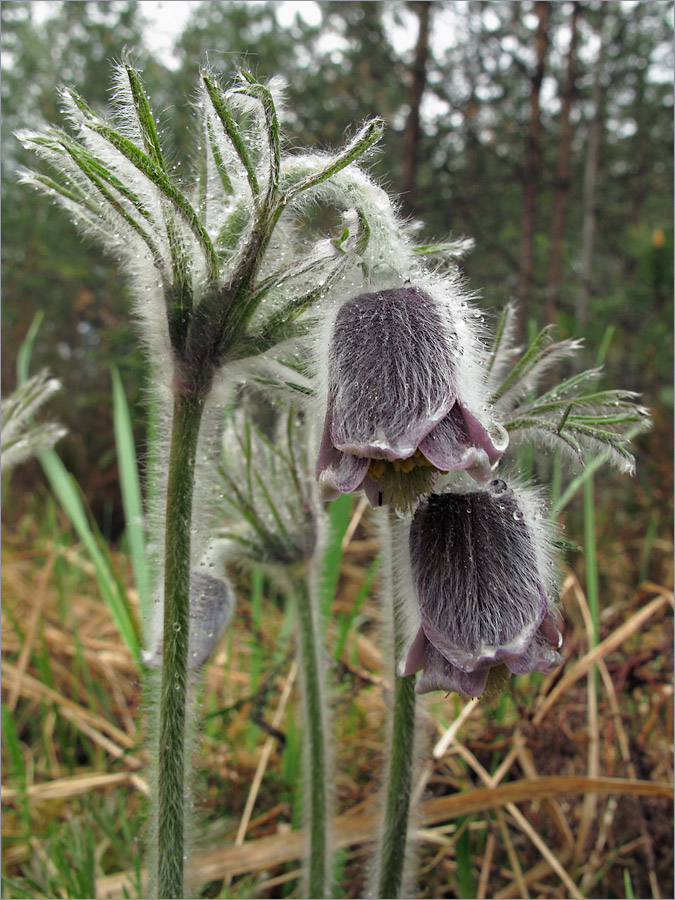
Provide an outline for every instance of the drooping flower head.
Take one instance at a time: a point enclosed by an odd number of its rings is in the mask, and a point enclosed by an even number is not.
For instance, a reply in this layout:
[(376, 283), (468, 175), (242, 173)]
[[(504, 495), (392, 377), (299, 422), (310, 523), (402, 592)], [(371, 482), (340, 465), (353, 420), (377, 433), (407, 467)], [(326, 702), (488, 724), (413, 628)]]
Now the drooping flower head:
[(317, 464), (317, 474), (325, 500), (363, 487), (373, 506), (390, 503), (404, 509), (432, 490), (438, 472), (466, 469), (478, 482), (488, 480), (494, 463), (500, 458), (508, 442), (505, 430), (490, 423), (488, 412), (470, 409), (461, 393), (460, 371), (469, 348), (447, 308), (427, 292), (416, 287), (408, 286), (361, 294), (346, 302), (339, 310), (331, 333), (329, 350), (327, 403), (323, 436)]
[[(228, 579), (218, 576), (197, 567), (190, 572), (189, 641), (188, 671), (191, 678), (198, 678), (221, 637), (231, 618), (234, 608), (234, 593)], [(161, 668), (163, 652), (163, 635), (157, 631), (149, 648), (143, 652), (143, 662), (150, 668)]]
[(564, 662), (558, 652), (562, 640), (556, 624), (557, 614), (553, 605), (554, 582), (550, 560), (550, 538), (537, 495), (520, 487), (510, 488), (501, 480), (493, 480), (485, 490), (433, 495), (418, 506), (410, 532), (410, 556), (419, 605), (421, 625), (410, 648), (401, 675), (409, 675), (422, 669), (423, 674), (416, 687), (418, 694), (439, 689), (476, 697), (484, 691), (490, 669), (505, 664), (512, 674), (552, 670)]

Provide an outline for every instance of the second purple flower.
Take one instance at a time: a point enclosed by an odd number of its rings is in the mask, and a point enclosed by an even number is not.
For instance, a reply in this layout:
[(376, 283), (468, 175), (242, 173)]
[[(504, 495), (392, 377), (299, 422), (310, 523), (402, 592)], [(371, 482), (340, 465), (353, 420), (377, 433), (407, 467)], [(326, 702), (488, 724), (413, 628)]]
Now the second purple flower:
[(475, 697), (483, 692), (491, 669), (504, 664), (513, 675), (537, 671), (550, 672), (564, 662), (558, 651), (562, 641), (552, 598), (555, 592), (550, 559), (551, 538), (537, 494), (521, 488), (509, 489), (502, 480), (494, 480), (488, 489), (467, 493), (446, 493), (430, 497), (419, 506), (411, 525), (410, 553), (421, 623), (400, 673), (402, 677), (424, 670), (415, 690), (419, 693), (440, 689)]

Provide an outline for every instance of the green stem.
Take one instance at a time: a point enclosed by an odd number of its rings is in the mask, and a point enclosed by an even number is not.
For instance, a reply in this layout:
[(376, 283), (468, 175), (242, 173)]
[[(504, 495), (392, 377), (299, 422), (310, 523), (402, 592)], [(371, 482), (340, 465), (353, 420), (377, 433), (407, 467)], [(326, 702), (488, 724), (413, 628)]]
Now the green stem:
[(406, 850), (413, 764), (415, 729), (415, 675), (400, 679), (394, 672), (395, 682), (393, 716), (390, 746), (391, 752), (384, 819), (384, 826), (380, 853), (378, 891), (377, 896), (381, 898), (396, 898), (401, 896), (401, 892)]
[(174, 402), (168, 478), (166, 519), (163, 657), (160, 703), (158, 763), (157, 850), (157, 897), (162, 898), (182, 898), (184, 853), (186, 709), (189, 626), (190, 543), (195, 456), (205, 397), (203, 393), (176, 393)]
[(327, 766), (324, 725), (326, 713), (326, 703), (322, 663), (320, 657), (320, 635), (317, 618), (318, 611), (309, 593), (306, 581), (298, 580), (294, 587), (298, 619), (303, 701), (309, 768), (306, 778), (309, 803), (309, 817), (308, 828), (310, 836), (309, 869), (309, 898), (324, 898), (328, 896), (327, 888)]
[(387, 521), (381, 532), (383, 544), (382, 551), (386, 575), (383, 579), (384, 601), (389, 607), (393, 629), (393, 663), (394, 697), (388, 744), (390, 751), (382, 835), (376, 863), (377, 881), (377, 896), (381, 898), (396, 898), (402, 896), (414, 761), (415, 729), (415, 675), (401, 678), (397, 675), (396, 666), (406, 637), (400, 613), (393, 572), (399, 553), (394, 551), (395, 532), (402, 524), (392, 510), (387, 510)]

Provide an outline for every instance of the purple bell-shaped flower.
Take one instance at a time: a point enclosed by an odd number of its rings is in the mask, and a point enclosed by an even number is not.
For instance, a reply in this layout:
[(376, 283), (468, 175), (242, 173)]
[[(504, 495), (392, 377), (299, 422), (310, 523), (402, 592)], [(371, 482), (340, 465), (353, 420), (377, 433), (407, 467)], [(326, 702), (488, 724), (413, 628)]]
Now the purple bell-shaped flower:
[(316, 470), (325, 500), (363, 488), (373, 505), (391, 504), (407, 509), (432, 490), (438, 473), (465, 469), (478, 481), (486, 481), (509, 442), (504, 429), (472, 411), (460, 391), (460, 374), (467, 354), (465, 321), (454, 321), (448, 306), (417, 287), (403, 287), (362, 294), (346, 302), (339, 311), (334, 324), (329, 344), (327, 406), (322, 440)]
[(564, 662), (558, 651), (562, 642), (551, 597), (553, 588), (549, 555), (550, 537), (535, 495), (520, 488), (514, 491), (499, 479), (483, 490), (470, 493), (447, 493), (431, 496), (419, 506), (412, 522), (410, 534), (411, 565), (418, 598), (421, 625), (411, 645), (400, 674), (404, 676), (423, 670), (416, 689), (419, 694), (438, 689), (476, 697), (484, 691), (490, 669), (503, 664), (515, 675), (536, 671), (550, 672)]

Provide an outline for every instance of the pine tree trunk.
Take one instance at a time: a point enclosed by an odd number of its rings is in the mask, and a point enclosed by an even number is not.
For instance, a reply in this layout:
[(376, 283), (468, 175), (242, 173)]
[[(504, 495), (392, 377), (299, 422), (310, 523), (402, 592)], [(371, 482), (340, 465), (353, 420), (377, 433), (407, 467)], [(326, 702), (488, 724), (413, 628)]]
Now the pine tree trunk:
[(541, 159), (540, 137), (541, 133), (540, 94), (549, 42), (548, 30), (549, 12), (549, 3), (539, 1), (534, 5), (538, 23), (536, 39), (537, 55), (537, 63), (531, 79), (529, 131), (528, 135), (523, 173), (523, 200), (522, 204), (520, 270), (517, 294), (521, 305), (522, 321), (527, 322), (529, 299), (534, 267), (534, 240), (537, 194)]
[(604, 92), (602, 78), (606, 49), (606, 41), (601, 24), (598, 28), (598, 34), (601, 39), (601, 43), (594, 69), (594, 77), (592, 91), (593, 116), (590, 122), (587, 153), (585, 164), (583, 192), (583, 226), (581, 256), (581, 284), (576, 303), (576, 319), (580, 325), (584, 325), (588, 318), (588, 305), (591, 292), (591, 285), (596, 214), (596, 186), (599, 162), (599, 155), (602, 130)]
[(563, 92), (560, 122), (560, 143), (556, 169), (550, 238), (551, 250), (546, 299), (546, 319), (549, 324), (555, 320), (562, 275), (563, 243), (566, 201), (570, 185), (570, 159), (572, 136), (572, 131), (570, 114), (575, 92), (575, 75), (577, 43), (577, 26), (580, 9), (580, 2), (574, 2), (570, 22), (571, 33), (567, 59), (566, 77)]
[(420, 108), (426, 84), (429, 47), (429, 25), (431, 2), (414, 2), (409, 5), (416, 10), (419, 20), (419, 29), (412, 75), (412, 81), (410, 93), (410, 111), (404, 137), (404, 153), (402, 186), (404, 206), (410, 214), (414, 211), (416, 199), (416, 180), (419, 156), (419, 147), (421, 135), (420, 116)]

